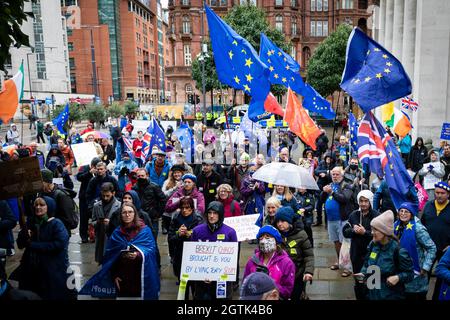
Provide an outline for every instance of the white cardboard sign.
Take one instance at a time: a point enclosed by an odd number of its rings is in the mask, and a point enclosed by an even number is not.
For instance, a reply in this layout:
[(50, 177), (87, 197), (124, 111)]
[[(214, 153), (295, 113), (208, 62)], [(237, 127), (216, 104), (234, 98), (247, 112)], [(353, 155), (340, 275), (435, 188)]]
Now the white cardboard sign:
[(243, 241), (256, 239), (256, 236), (260, 228), (255, 224), (258, 218), (259, 218), (259, 214), (252, 214), (250, 215), (246, 215), (233, 217), (229, 217), (224, 219), (224, 224), (231, 227), (236, 231), (237, 237), (239, 242)]
[(181, 276), (188, 275), (188, 281), (203, 281), (207, 280), (214, 281), (218, 281), (222, 280), (227, 281), (235, 281), (237, 272), (238, 242), (188, 242), (184, 242), (183, 251), (183, 255), (180, 278)]
[(98, 157), (96, 150), (96, 149), (93, 142), (84, 142), (86, 143), (72, 144), (71, 147), (73, 152), (77, 163), (78, 168), (79, 167), (85, 165), (90, 165), (91, 161), (94, 157)]

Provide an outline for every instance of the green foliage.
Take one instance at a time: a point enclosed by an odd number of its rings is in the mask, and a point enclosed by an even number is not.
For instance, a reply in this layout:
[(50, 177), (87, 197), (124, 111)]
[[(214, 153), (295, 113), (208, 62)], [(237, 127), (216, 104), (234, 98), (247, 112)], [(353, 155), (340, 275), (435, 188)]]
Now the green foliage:
[(5, 71), (5, 63), (10, 58), (10, 54), (9, 50), (11, 46), (20, 47), (21, 45), (30, 46), (29, 41), (29, 37), (21, 31), (21, 26), (28, 17), (33, 18), (33, 14), (30, 12), (24, 12), (24, 3), (31, 0), (0, 0), (0, 70)]
[(122, 105), (118, 102), (114, 102), (108, 107), (107, 112), (108, 116), (112, 117), (113, 118), (119, 118), (120, 116), (125, 114), (125, 109), (123, 105)]
[(105, 109), (103, 105), (95, 104), (90, 104), (86, 106), (86, 110), (84, 112), (84, 119), (89, 120), (89, 121), (98, 123), (105, 120), (106, 118), (106, 114)]
[(347, 41), (352, 30), (350, 26), (346, 24), (340, 24), (336, 30), (317, 47), (310, 60), (307, 69), (307, 81), (322, 95), (326, 97), (332, 94), (336, 91), (340, 90), (340, 84), (342, 75), (345, 65), (345, 61)]
[(124, 104), (123, 106), (124, 110), (127, 115), (132, 115), (136, 114), (139, 110), (139, 106), (135, 103), (133, 101), (127, 100)]

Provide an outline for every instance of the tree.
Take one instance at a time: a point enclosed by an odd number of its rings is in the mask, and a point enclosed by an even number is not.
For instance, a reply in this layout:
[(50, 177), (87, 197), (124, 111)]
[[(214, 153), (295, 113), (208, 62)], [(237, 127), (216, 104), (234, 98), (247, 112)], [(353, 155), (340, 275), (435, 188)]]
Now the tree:
[[(76, 103), (73, 103), (69, 105), (69, 120), (66, 124), (65, 127), (69, 128), (69, 129), (73, 127), (73, 123), (75, 122), (79, 122), (84, 119), (83, 118), (83, 111), (81, 105), (80, 105)], [(64, 110), (65, 106), (66, 105), (56, 105), (53, 109), (51, 113), (52, 120), (53, 119), (55, 119)]]
[(317, 47), (310, 60), (307, 69), (307, 80), (319, 93), (325, 97), (330, 95), (340, 90), (340, 83), (345, 64), (347, 41), (352, 30), (350, 26), (346, 24), (340, 24), (336, 30)]
[(112, 105), (110, 105), (107, 111), (108, 115), (113, 118), (119, 118), (120, 116), (125, 114), (125, 109), (123, 105), (122, 105), (118, 102), (113, 102)]
[(126, 114), (130, 116), (134, 116), (139, 110), (139, 106), (134, 102), (129, 100), (125, 101), (125, 102), (123, 106)]
[(84, 113), (84, 119), (86, 119), (90, 121), (90, 122), (94, 122), (98, 124), (103, 121), (105, 121), (106, 115), (104, 106), (99, 104), (90, 104), (86, 106), (86, 109)]
[(14, 46), (18, 48), (23, 45), (30, 46), (29, 41), (29, 37), (21, 31), (21, 26), (28, 17), (34, 18), (33, 12), (24, 12), (24, 3), (31, 0), (0, 0), (0, 31), (1, 29), (0, 38), (0, 70), (5, 71), (5, 64), (10, 58), (10, 47)]

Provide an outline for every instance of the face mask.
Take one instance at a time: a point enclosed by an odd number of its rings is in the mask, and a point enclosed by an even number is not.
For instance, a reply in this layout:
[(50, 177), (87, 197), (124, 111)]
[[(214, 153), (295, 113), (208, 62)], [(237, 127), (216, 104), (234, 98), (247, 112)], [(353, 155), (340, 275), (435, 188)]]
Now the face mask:
[(270, 253), (275, 251), (276, 249), (276, 243), (275, 239), (271, 238), (265, 238), (259, 241), (259, 248), (261, 252), (266, 253)]
[(355, 170), (358, 168), (358, 165), (352, 164), (350, 165), (350, 169)]
[(143, 185), (147, 184), (148, 182), (149, 181), (145, 178), (138, 178), (137, 181), (138, 184)]

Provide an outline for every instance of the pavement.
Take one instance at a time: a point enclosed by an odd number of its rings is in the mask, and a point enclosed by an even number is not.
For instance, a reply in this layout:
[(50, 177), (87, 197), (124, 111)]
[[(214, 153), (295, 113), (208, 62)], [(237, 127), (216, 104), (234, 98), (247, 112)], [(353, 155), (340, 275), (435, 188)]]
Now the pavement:
[[(345, 278), (341, 276), (342, 270), (331, 270), (329, 267), (336, 262), (337, 257), (334, 248), (334, 244), (329, 241), (327, 231), (324, 226), (313, 227), (315, 266), (315, 270), (312, 284), (307, 283), (306, 292), (311, 300), (354, 300), (353, 284), (353, 280), (352, 276)], [(95, 244), (92, 243), (82, 244), (77, 230), (73, 230), (69, 245), (69, 260), (71, 265), (79, 268), (81, 275), (81, 286), (94, 274), (100, 269), (94, 260)], [(158, 244), (161, 256), (161, 289), (160, 300), (176, 300), (178, 291), (177, 280), (173, 274), (168, 253), (167, 235), (158, 234)], [(241, 248), (239, 264), (241, 278), (244, 273), (244, 269), (247, 262), (252, 255), (256, 245), (243, 242)], [(7, 266), (6, 270), (9, 275), (19, 264), (21, 256), (23, 251), (16, 248), (16, 255), (7, 258)], [(24, 143), (26, 144), (36, 140), (34, 130), (29, 131), (28, 123), (24, 123)], [(86, 128), (86, 123), (75, 124), (78, 129)], [(79, 191), (79, 182), (73, 179), (75, 186), (75, 190)], [(235, 291), (232, 298), (239, 299), (239, 292)], [(45, 145), (41, 144), (39, 149), (45, 153)], [(4, 135), (5, 130), (3, 125), (0, 134)], [(15, 238), (17, 237), (18, 227), (15, 230)], [(21, 130), (19, 122), (18, 129)]]

